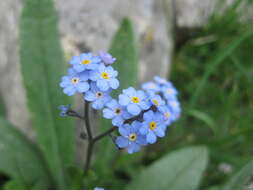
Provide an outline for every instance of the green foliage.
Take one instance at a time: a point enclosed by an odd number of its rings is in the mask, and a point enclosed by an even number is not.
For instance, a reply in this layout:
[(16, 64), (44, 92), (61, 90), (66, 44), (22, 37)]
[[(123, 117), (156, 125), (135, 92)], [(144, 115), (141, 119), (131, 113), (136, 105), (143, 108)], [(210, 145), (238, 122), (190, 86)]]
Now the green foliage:
[[(132, 86), (136, 86), (137, 80), (137, 55), (136, 46), (135, 42), (133, 29), (130, 20), (124, 18), (119, 29), (114, 36), (111, 44), (110, 53), (117, 59), (113, 66), (119, 73), (118, 77), (120, 82), (120, 89), (116, 91), (118, 95), (124, 87), (125, 88)], [(107, 138), (98, 143), (97, 146), (99, 150), (96, 157), (104, 159), (97, 159), (95, 165), (96, 169), (102, 176), (106, 176), (111, 175), (112, 170), (108, 170), (108, 165), (112, 165), (115, 156), (116, 150), (115, 146), (112, 142), (111, 139)], [(108, 129), (112, 127), (111, 120), (101, 119), (100, 124), (101, 131)], [(106, 180), (108, 181), (108, 177)]]
[(138, 189), (153, 190), (166, 190), (170, 189), (177, 190), (195, 190), (199, 187), (200, 180), (207, 165), (208, 159), (208, 153), (206, 147), (192, 147), (190, 148), (186, 148), (169, 154), (142, 171), (139, 176), (137, 176), (129, 186), (127, 186), (126, 190)]
[(112, 40), (111, 47), (109, 51), (113, 56), (117, 59), (113, 66), (119, 73), (118, 77), (120, 82), (120, 87), (121, 88), (117, 89), (118, 94), (124, 89), (129, 87), (131, 86), (136, 87), (138, 79), (138, 61), (136, 44), (132, 24), (127, 18), (123, 19), (123, 20), (119, 29), (114, 36)]
[(64, 167), (67, 165), (72, 163), (74, 154), (73, 145), (73, 126), (71, 120), (67, 119), (63, 119), (59, 117), (57, 107), (62, 103), (66, 104), (69, 100), (61, 92), (59, 88), (59, 81), (63, 73), (64, 67), (64, 62), (60, 46), (56, 22), (56, 16), (52, 0), (25, 0), (21, 19), (20, 32), (20, 51), (21, 65), (26, 92), (33, 125), (37, 132), (38, 141), (41, 149), (49, 166), (50, 170), (59, 189), (65, 190)]
[(239, 172), (234, 175), (224, 187), (223, 190), (232, 190), (234, 189), (239, 190), (243, 190), (245, 186), (245, 185), (249, 180), (252, 175), (253, 177), (253, 161), (250, 161), (249, 163), (242, 168)]
[(253, 42), (253, 27), (252, 23), (242, 22), (241, 17), (242, 15), (239, 8), (244, 3), (247, 8), (247, 1), (237, 1), (230, 7), (217, 11), (206, 26), (194, 34), (195, 35), (176, 51), (171, 78), (180, 93), (180, 99), (184, 109), (181, 120), (175, 124), (176, 127), (170, 131), (170, 139), (164, 141), (162, 147), (161, 151), (175, 149), (190, 144), (206, 144), (209, 148), (211, 161), (200, 189), (207, 189), (213, 186), (219, 188), (230, 176), (218, 169), (221, 163), (228, 163), (233, 169), (241, 168), (243, 164), (251, 159), (253, 153), (252, 148), (253, 144), (252, 139), (253, 130), (252, 125), (253, 120), (252, 107), (253, 80), (252, 76)]
[(0, 150), (1, 154), (0, 159), (0, 169), (1, 171), (26, 185), (28, 187), (42, 180), (44, 184), (49, 184), (49, 178), (50, 174), (48, 173), (47, 168), (43, 159), (40, 152), (37, 147), (32, 144), (27, 138), (16, 129), (8, 122), (0, 117)]
[(13, 180), (9, 182), (4, 186), (3, 190), (30, 190), (32, 189), (27, 189), (26, 185), (25, 185), (21, 182), (17, 180)]
[(6, 113), (5, 112), (5, 105), (3, 100), (2, 99), (1, 94), (0, 96), (0, 116), (3, 116), (4, 117)]

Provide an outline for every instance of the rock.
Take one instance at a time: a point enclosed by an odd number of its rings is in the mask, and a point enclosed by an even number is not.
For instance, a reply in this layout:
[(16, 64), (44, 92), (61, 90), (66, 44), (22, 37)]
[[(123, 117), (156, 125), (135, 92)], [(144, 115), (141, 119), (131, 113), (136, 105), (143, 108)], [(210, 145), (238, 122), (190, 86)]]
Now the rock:
[(31, 125), (29, 120), (29, 116), (26, 104), (25, 92), (23, 86), (22, 79), (20, 71), (20, 67), (18, 55), (18, 31), (19, 21), (18, 23), (21, 7), (21, 2), (18, 0), (11, 0), (7, 1), (0, 1), (0, 42), (1, 40), (0, 47), (0, 94), (4, 102), (7, 116), (8, 120), (27, 134), (32, 135), (31, 131)]
[(170, 54), (172, 47), (172, 41), (167, 34), (166, 22), (163, 4), (163, 0), (127, 0), (129, 1), (121, 0), (111, 0), (106, 3), (101, 3), (101, 1), (82, 0), (81, 4), (79, 0), (74, 0), (70, 1), (64, 0), (57, 0), (56, 2), (60, 17), (60, 30), (63, 38), (71, 39), (81, 51), (85, 51), (89, 50), (96, 51), (108, 49), (113, 35), (118, 28), (123, 17), (129, 17), (133, 22), (137, 43), (139, 47), (140, 63), (139, 67), (140, 71), (140, 81), (150, 80), (155, 75), (159, 75), (164, 77), (168, 76), (168, 72), (170, 60)]

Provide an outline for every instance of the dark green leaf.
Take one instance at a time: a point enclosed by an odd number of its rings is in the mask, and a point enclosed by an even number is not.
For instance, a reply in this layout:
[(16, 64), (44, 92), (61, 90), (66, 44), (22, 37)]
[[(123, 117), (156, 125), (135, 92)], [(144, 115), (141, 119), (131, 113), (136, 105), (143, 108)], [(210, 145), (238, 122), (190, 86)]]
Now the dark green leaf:
[(39, 143), (54, 179), (57, 184), (59, 189), (63, 190), (65, 189), (64, 166), (73, 162), (73, 149), (74, 145), (73, 138), (73, 125), (70, 119), (63, 119), (59, 117), (57, 107), (61, 104), (65, 104), (69, 103), (69, 99), (65, 96), (64, 96), (59, 87), (59, 82), (64, 70), (64, 61), (60, 46), (57, 28), (56, 16), (52, 0), (25, 0), (21, 19), (20, 34), (20, 51), (21, 65), (24, 82), (27, 92), (28, 105), (31, 112), (31, 118), (37, 133)]
[(27, 138), (16, 129), (8, 122), (0, 117), (0, 150), (1, 154), (0, 159), (0, 171), (18, 180), (27, 185), (30, 185), (42, 179), (44, 184), (48, 184), (49, 182), (47, 169), (44, 160), (42, 159), (41, 154), (37, 147), (30, 142)]
[(127, 18), (123, 19), (123, 20), (119, 29), (113, 38), (110, 50), (110, 53), (117, 59), (115, 63), (112, 65), (119, 73), (118, 77), (120, 81), (120, 88), (116, 91), (120, 94), (121, 90), (127, 88), (131, 86), (136, 87), (138, 80), (138, 68), (137, 51), (132, 24)]
[(192, 147), (190, 148), (186, 148), (172, 153), (168, 155), (157, 161), (149, 167), (141, 172), (140, 175), (135, 178), (131, 184), (127, 186), (126, 190), (138, 189), (153, 190), (169, 190), (167, 189), (176, 190), (194, 190), (198, 188), (200, 181), (204, 171), (207, 166), (208, 158), (208, 150), (204, 147)]
[[(119, 73), (118, 77), (120, 81), (120, 87), (115, 94), (119, 94), (123, 88), (127, 88), (131, 86), (136, 86), (137, 82), (137, 53), (132, 24), (126, 17), (122, 22), (120, 27), (114, 36), (111, 44), (110, 53), (118, 60), (112, 65)], [(111, 139), (107, 138), (98, 143), (98, 147), (99, 149), (97, 153), (97, 157), (102, 159), (97, 159), (95, 166), (96, 166), (96, 169), (105, 175), (109, 175), (111, 171), (107, 169), (109, 164), (111, 165), (114, 157), (117, 150)], [(101, 131), (105, 130), (112, 127), (111, 120), (101, 119), (100, 124)]]
[(224, 186), (223, 190), (243, 190), (245, 185), (249, 180), (250, 178), (253, 174), (253, 161), (251, 161), (245, 166), (229, 180), (229, 182)]
[(13, 181), (9, 181), (7, 184), (6, 183), (3, 189), (4, 190), (31, 190), (27, 188), (26, 185), (21, 182), (17, 180), (11, 180)]

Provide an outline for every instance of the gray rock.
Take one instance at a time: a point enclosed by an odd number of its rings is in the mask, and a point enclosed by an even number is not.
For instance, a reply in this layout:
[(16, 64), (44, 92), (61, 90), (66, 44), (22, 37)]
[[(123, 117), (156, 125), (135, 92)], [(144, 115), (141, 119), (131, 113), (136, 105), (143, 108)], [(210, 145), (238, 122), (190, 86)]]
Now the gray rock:
[(21, 4), (19, 0), (12, 0), (8, 1), (0, 1), (0, 42), (1, 40), (0, 47), (0, 95), (2, 96), (5, 106), (6, 110), (7, 118), (12, 123), (26, 133), (32, 135), (31, 130), (31, 125), (29, 121), (29, 117), (26, 105), (25, 93), (24, 91), (20, 69), (18, 54), (18, 48), (17, 44), (18, 40), (18, 24), (19, 16), (21, 8)]
[[(141, 81), (152, 79), (153, 75), (159, 75), (166, 77), (167, 75), (170, 61), (169, 56), (172, 46), (172, 41), (167, 34), (166, 22), (163, 4), (163, 0), (127, 0), (129, 1), (121, 0), (111, 0), (106, 3), (97, 0), (97, 1), (84, 0), (80, 2), (79, 0), (65, 1), (67, 0), (60, 0), (56, 1), (60, 16), (60, 27), (63, 38), (72, 39), (72, 45), (75, 44), (81, 46), (81, 51), (89, 50), (96, 51), (108, 49), (113, 35), (118, 28), (123, 17), (129, 17), (133, 22), (136, 35), (137, 43), (139, 47), (140, 62), (139, 66), (140, 72), (140, 77)], [(75, 55), (77, 52), (73, 52)]]

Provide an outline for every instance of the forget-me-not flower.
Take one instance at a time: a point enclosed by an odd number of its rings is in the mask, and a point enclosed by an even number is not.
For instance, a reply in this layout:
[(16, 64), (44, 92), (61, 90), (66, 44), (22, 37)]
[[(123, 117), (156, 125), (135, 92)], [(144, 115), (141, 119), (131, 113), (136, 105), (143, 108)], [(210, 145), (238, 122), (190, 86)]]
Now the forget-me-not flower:
[(116, 58), (112, 57), (112, 55), (106, 52), (101, 51), (100, 50), (99, 55), (101, 59), (104, 64), (109, 65), (115, 62), (116, 60)]
[(176, 118), (175, 119), (175, 114), (172, 113), (168, 106), (164, 105), (165, 106), (160, 106), (158, 109), (161, 113), (163, 115), (163, 119), (166, 126), (170, 125)]
[(148, 81), (150, 82), (147, 82), (143, 84), (142, 85), (142, 89), (144, 90), (158, 92), (160, 91), (160, 86), (156, 83), (152, 81)]
[(103, 108), (105, 104), (111, 100), (111, 98), (110, 94), (111, 90), (106, 91), (102, 91), (99, 89), (97, 87), (95, 83), (91, 83), (91, 87), (89, 91), (84, 94), (84, 99), (92, 102), (92, 106), (93, 108), (98, 110)]
[(143, 118), (144, 120), (140, 129), (140, 133), (144, 135), (146, 135), (146, 141), (151, 144), (155, 143), (157, 139), (157, 135), (159, 137), (164, 137), (165, 135), (166, 126), (163, 120), (162, 114), (158, 112), (155, 112), (155, 113), (151, 110), (145, 113), (144, 112)]
[(68, 72), (69, 73), (67, 76), (63, 76), (61, 82), (60, 81), (60, 86), (64, 89), (63, 92), (69, 96), (71, 96), (75, 94), (76, 92), (81, 93), (83, 93), (89, 90), (89, 83), (87, 82), (88, 78), (88, 74), (86, 71), (79, 73), (75, 72), (73, 69), (69, 69)]
[(149, 98), (152, 104), (156, 106), (157, 107), (159, 107), (165, 105), (165, 101), (162, 99), (160, 95), (154, 94), (156, 95), (151, 95)]
[(120, 127), (119, 128), (119, 133), (122, 135), (118, 137), (117, 136), (116, 143), (119, 148), (127, 148), (128, 153), (133, 154), (131, 153), (137, 152), (139, 151), (141, 146), (146, 145), (147, 143), (144, 136), (141, 134), (140, 134), (139, 130), (141, 126), (141, 123), (137, 121), (135, 121), (130, 125), (131, 124), (126, 124)]
[(95, 187), (94, 190), (106, 190), (103, 188)]
[(70, 106), (72, 105), (69, 104), (67, 105), (61, 105), (57, 108), (62, 112), (60, 112), (60, 116), (62, 117), (66, 117), (67, 116), (67, 112), (70, 110)]
[(95, 81), (97, 86), (100, 90), (105, 91), (109, 89), (109, 88), (116, 89), (118, 88), (119, 84), (119, 82), (117, 78), (118, 72), (114, 70), (111, 66), (107, 66), (107, 68), (104, 64), (100, 64), (102, 65), (99, 65), (98, 69), (93, 71), (90, 71), (89, 78), (93, 81)]
[(77, 72), (81, 72), (87, 70), (92, 70), (97, 69), (98, 66), (101, 61), (101, 59), (97, 56), (96, 56), (91, 53), (83, 53), (78, 56), (73, 56), (69, 63), (70, 63)]
[(119, 104), (115, 99), (112, 99), (111, 101), (106, 104), (106, 108), (103, 111), (103, 116), (108, 119), (112, 119), (112, 123), (114, 126), (118, 126), (118, 127), (122, 125), (126, 119), (128, 119), (132, 117), (132, 115), (127, 112), (126, 108), (120, 105)]
[(171, 85), (172, 86), (169, 86), (165, 85), (167, 86), (162, 86), (161, 89), (161, 91), (165, 99), (166, 98), (168, 100), (170, 100), (175, 99), (177, 94), (177, 90)]
[(137, 115), (140, 114), (141, 111), (144, 110), (148, 109), (151, 105), (147, 98), (147, 95), (143, 92), (145, 91), (140, 90), (136, 91), (133, 87), (129, 87), (128, 89), (123, 90), (123, 94), (120, 94), (119, 97), (119, 104), (123, 106), (126, 106), (129, 113), (133, 115)]

